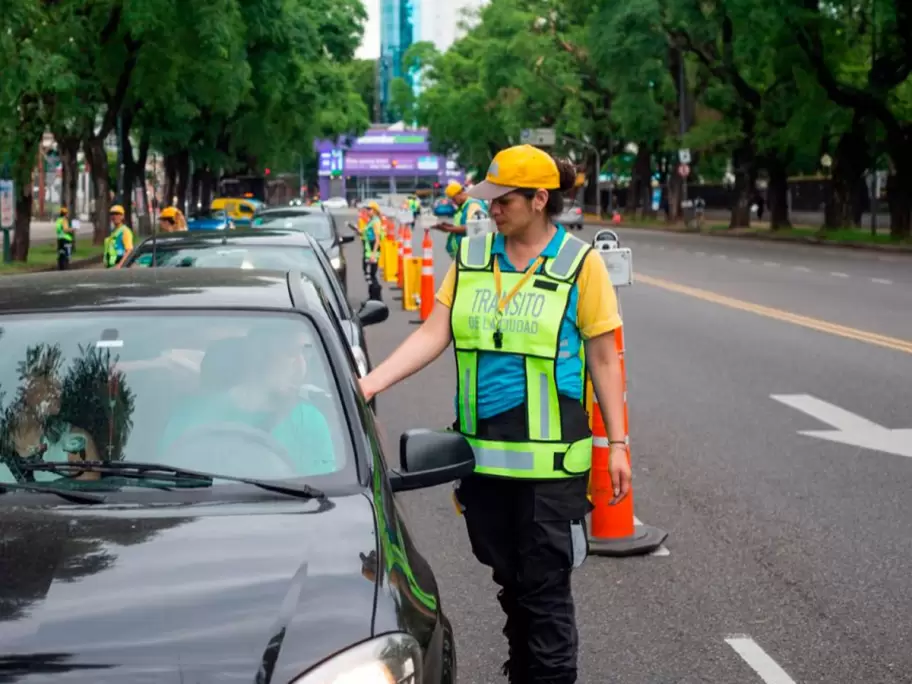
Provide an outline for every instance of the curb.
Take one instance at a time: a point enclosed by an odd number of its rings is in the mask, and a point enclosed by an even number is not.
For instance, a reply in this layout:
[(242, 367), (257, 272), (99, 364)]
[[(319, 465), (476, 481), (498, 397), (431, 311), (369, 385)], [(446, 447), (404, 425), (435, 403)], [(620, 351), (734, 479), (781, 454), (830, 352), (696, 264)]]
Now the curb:
[(693, 231), (675, 227), (669, 227), (658, 225), (616, 224), (603, 219), (587, 219), (584, 223), (588, 225), (635, 230), (639, 230), (700, 236), (716, 237), (771, 242), (790, 243), (861, 250), (912, 254), (912, 244), (883, 244), (859, 242), (836, 241), (810, 236), (791, 236), (768, 234), (730, 232), (725, 230), (711, 231)]
[[(57, 266), (40, 266), (42, 267), (26, 268), (7, 273), (0, 272), (0, 278), (7, 276), (13, 276), (37, 273), (58, 272)], [(100, 265), (103, 259), (102, 254), (85, 259), (71, 261), (69, 270), (82, 270), (90, 268), (96, 265)]]

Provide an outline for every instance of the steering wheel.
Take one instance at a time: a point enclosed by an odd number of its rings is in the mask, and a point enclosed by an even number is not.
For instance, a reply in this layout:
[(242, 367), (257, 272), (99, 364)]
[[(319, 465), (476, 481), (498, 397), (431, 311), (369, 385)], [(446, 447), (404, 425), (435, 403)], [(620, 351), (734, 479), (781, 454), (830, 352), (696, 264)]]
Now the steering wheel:
[(229, 459), (239, 450), (244, 453), (245, 465), (252, 459), (247, 453), (265, 452), (281, 463), (287, 473), (278, 477), (297, 477), (297, 469), (286, 448), (282, 445), (270, 434), (262, 430), (238, 423), (214, 422), (189, 429), (183, 433), (167, 447), (168, 461), (175, 465), (179, 464), (189, 469), (213, 472), (209, 467), (194, 467), (193, 461), (205, 462), (211, 454)]

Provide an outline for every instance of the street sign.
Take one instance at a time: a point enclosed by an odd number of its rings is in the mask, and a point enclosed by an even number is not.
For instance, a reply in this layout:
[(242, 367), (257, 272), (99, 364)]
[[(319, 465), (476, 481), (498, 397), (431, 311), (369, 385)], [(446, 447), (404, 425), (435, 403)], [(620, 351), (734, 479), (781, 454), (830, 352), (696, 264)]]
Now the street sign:
[(679, 150), (679, 160), (681, 164), (685, 165), (689, 165), (691, 162), (691, 152), (688, 148), (684, 148)]
[(0, 228), (13, 228), (15, 224), (15, 205), (14, 184), (12, 180), (0, 180)]
[(690, 171), (690, 167), (685, 163), (678, 166), (678, 173), (681, 177), (686, 178), (689, 176)]
[(823, 430), (798, 431), (801, 434), (856, 447), (874, 450), (912, 458), (912, 429), (890, 429), (810, 395), (771, 395), (771, 398), (809, 415), (821, 422), (828, 424), (835, 429)]
[(597, 232), (593, 240), (593, 247), (599, 253), (607, 267), (612, 284), (616, 288), (633, 285), (632, 249), (619, 247), (620, 240), (616, 232), (609, 229), (604, 229)]
[(541, 128), (539, 129), (523, 129), (521, 132), (521, 143), (528, 144), (535, 146), (546, 147), (554, 146), (556, 142), (556, 135), (554, 129), (548, 128)]

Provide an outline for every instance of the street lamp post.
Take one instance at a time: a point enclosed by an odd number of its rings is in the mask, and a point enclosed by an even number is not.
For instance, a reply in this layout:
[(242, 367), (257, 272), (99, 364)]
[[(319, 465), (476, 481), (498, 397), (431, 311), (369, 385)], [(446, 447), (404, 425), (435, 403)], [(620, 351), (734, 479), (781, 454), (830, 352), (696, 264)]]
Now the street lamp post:
[(568, 141), (582, 146), (594, 151), (596, 159), (596, 172), (595, 176), (596, 194), (596, 208), (597, 218), (602, 219), (601, 204), (600, 183), (601, 161), (600, 154), (598, 148), (588, 143), (576, 139), (569, 136), (563, 135), (562, 138)]

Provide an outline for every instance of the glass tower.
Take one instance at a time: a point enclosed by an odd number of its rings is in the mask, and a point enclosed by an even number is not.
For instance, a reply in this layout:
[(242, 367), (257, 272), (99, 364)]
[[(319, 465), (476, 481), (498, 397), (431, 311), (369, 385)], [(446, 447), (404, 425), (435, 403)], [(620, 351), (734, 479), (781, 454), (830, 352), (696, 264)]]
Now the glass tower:
[(407, 49), (417, 40), (416, 31), (418, 24), (418, 6), (421, 0), (381, 0), (381, 53), (378, 67), (379, 75), (379, 89), (381, 108), (381, 121), (390, 123), (390, 82), (396, 78), (404, 78), (413, 86), (413, 75), (405, 72), (402, 58)]

